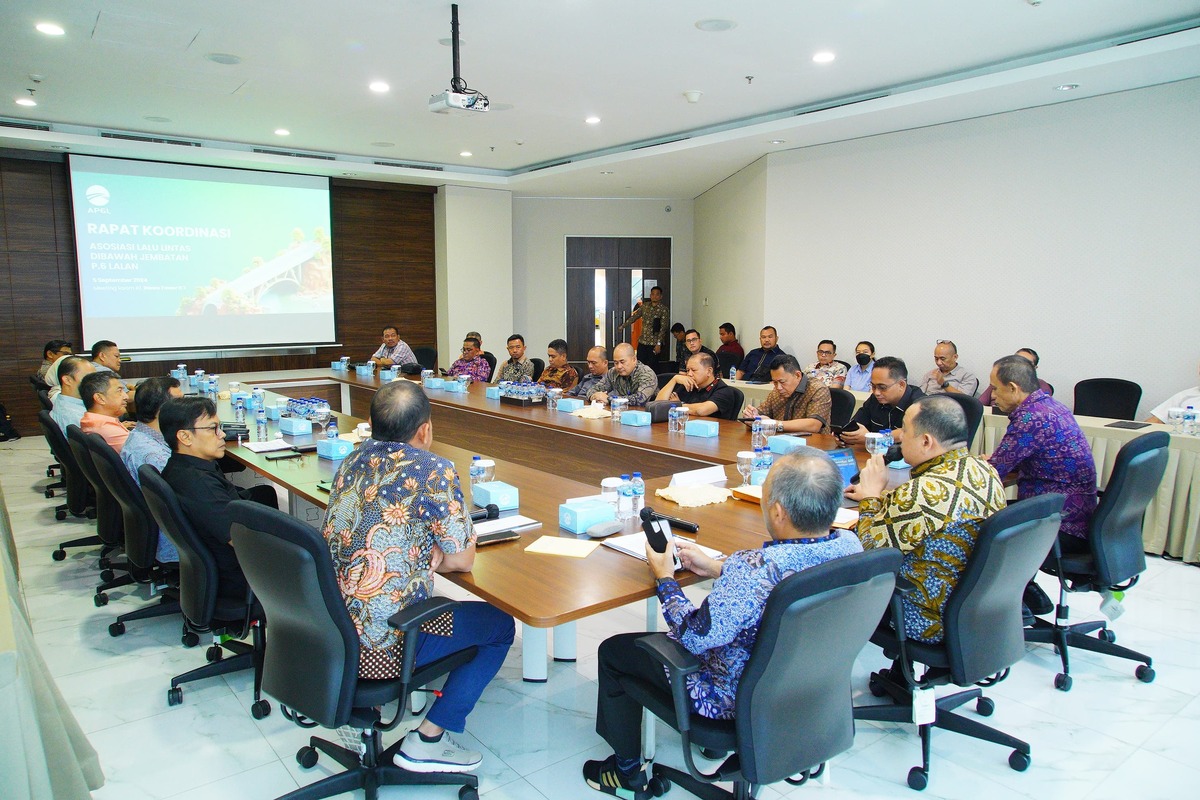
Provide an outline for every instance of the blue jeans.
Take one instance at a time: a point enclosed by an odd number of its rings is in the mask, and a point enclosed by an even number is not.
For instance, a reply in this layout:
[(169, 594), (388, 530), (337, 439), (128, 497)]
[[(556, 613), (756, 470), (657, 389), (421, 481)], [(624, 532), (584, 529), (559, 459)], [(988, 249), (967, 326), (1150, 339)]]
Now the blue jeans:
[(449, 637), (419, 633), (415, 664), (420, 667), (459, 650), (475, 645), (478, 649), (476, 656), (470, 661), (451, 671), (448, 675), (440, 697), (435, 700), (426, 717), (428, 721), (453, 732), (462, 733), (465, 729), (466, 718), (475, 705), (487, 685), (499, 670), (514, 640), (515, 626), (511, 616), (483, 602), (463, 602), (453, 613), (453, 635)]

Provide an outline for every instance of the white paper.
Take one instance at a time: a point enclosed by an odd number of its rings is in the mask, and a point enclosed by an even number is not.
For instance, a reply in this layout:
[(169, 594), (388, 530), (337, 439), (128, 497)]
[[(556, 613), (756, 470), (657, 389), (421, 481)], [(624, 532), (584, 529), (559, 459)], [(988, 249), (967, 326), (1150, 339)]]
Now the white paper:
[(241, 446), (255, 453), (262, 453), (289, 449), (294, 445), (290, 442), (286, 441), (281, 440), (255, 441), (242, 441)]
[(540, 537), (525, 548), (525, 552), (581, 558), (588, 556), (601, 544), (595, 541), (571, 539), (549, 535)]
[(728, 479), (723, 466), (715, 465), (714, 466), (673, 474), (669, 486), (688, 486), (721, 483)]
[[(646, 541), (646, 535), (642, 530), (638, 532), (604, 539), (601, 543), (605, 546), (635, 557), (643, 561), (647, 560), (645, 555)], [(697, 545), (699, 549), (711, 558), (720, 559), (724, 555), (719, 551), (708, 547)], [(694, 540), (688, 539), (686, 540), (694, 544)], [(674, 536), (683, 540), (685, 537)]]
[(836, 513), (834, 524), (836, 526), (847, 526), (856, 524), (860, 516), (857, 508), (839, 508)]

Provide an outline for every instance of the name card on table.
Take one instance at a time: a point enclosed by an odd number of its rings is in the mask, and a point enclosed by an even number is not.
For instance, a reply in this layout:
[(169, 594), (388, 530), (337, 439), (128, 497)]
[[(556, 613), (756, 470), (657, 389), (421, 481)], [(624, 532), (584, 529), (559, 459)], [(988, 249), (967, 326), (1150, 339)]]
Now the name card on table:
[(672, 476), (669, 486), (683, 487), (719, 483), (727, 480), (727, 476), (723, 467), (718, 465), (709, 467), (677, 473)]

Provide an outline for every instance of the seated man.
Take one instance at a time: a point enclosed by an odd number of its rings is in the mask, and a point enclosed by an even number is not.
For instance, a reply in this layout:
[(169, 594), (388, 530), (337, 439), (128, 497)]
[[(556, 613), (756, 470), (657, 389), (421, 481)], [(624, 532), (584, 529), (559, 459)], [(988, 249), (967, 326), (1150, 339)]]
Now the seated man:
[(1167, 421), (1169, 416), (1168, 409), (1173, 408), (1185, 408), (1190, 404), (1200, 411), (1200, 385), (1182, 391), (1172, 396), (1153, 410), (1147, 421), (1154, 423), (1163, 423)]
[[(663, 555), (647, 547), (648, 564), (671, 638), (700, 659), (700, 669), (686, 680), (693, 711), (712, 719), (733, 719), (737, 686), (755, 643), (764, 607), (775, 584), (794, 573), (861, 550), (861, 545), (851, 532), (829, 530), (842, 499), (842, 477), (830, 459), (819, 450), (804, 448), (776, 459), (763, 486), (762, 515), (770, 539), (760, 548), (735, 552), (723, 560), (712, 560), (685, 538), (676, 538)], [(623, 798), (649, 798), (647, 771), (640, 760), (642, 707), (621, 688), (621, 679), (629, 675), (669, 690), (663, 667), (635, 644), (646, 633), (631, 633), (612, 636), (600, 645), (596, 730), (615, 751), (604, 761), (587, 761), (583, 768), (583, 776), (591, 788)], [(697, 575), (715, 579), (710, 593), (698, 608), (685, 596), (673, 573), (673, 547), (677, 547), (684, 567)]]
[(128, 391), (113, 371), (91, 373), (85, 376), (80, 383), (80, 397), (86, 410), (80, 421), (80, 428), (85, 432), (99, 434), (119, 454), (128, 436), (131, 423), (128, 427), (118, 419), (124, 414), (128, 404)]
[(827, 387), (843, 388), (846, 379), (847, 367), (835, 360), (837, 352), (835, 343), (831, 340), (820, 340), (816, 353), (817, 361), (806, 366), (803, 370), (807, 376), (818, 381)]
[(803, 373), (796, 358), (790, 355), (783, 355), (775, 358), (771, 364), (771, 380), (774, 387), (759, 407), (747, 406), (743, 416), (750, 418), (760, 416), (775, 421), (779, 430), (786, 432), (819, 433), (830, 433), (829, 422), (831, 414), (831, 397), (828, 387)]
[(395, 326), (388, 326), (383, 329), (381, 345), (370, 358), (368, 362), (376, 364), (382, 368), (418, 363), (416, 357), (410, 347), (399, 337), (398, 330)]
[(273, 486), (260, 485), (249, 488), (237, 487), (226, 478), (217, 463), (225, 455), (225, 441), (214, 401), (202, 397), (191, 396), (168, 400), (159, 410), (159, 430), (172, 453), (162, 473), (163, 480), (176, 492), (181, 509), (193, 526), (199, 539), (215, 557), (218, 574), (218, 596), (243, 603), (248, 595), (248, 586), (230, 542), (231, 518), (227, 506), (234, 500), (251, 500), (276, 508), (279, 501)]
[(978, 393), (979, 379), (959, 365), (956, 345), (951, 340), (937, 340), (934, 353), (935, 368), (926, 373), (919, 388), (924, 394), (953, 393), (963, 393), (973, 397)]
[(479, 340), (473, 337), (464, 339), (461, 358), (455, 360), (448, 371), (448, 375), (455, 376), (462, 374), (467, 375), (476, 381), (486, 383), (490, 381), (491, 375), (491, 366), (483, 356)]
[(512, 334), (507, 341), (507, 349), (510, 357), (501, 366), (496, 378), (497, 382), (502, 381), (519, 382), (532, 380), (534, 366), (531, 360), (525, 356), (526, 347), (523, 336), (519, 334)]
[[(139, 467), (144, 464), (151, 464), (161, 472), (166, 466), (172, 452), (161, 434), (158, 417), (161, 407), (170, 399), (184, 396), (178, 379), (171, 377), (153, 377), (141, 382), (135, 392), (137, 422), (120, 451), (121, 460), (132, 476), (134, 481), (140, 486)], [(167, 535), (159, 535), (156, 557), (160, 563), (177, 562), (179, 557), (177, 549)]]
[[(1036, 369), (1040, 363), (1040, 359), (1036, 351), (1029, 348), (1023, 348), (1016, 351), (1015, 355), (1023, 357), (1031, 361)], [(983, 406), (993, 406), (993, 390), (990, 383), (978, 398)], [(1053, 387), (1039, 377), (1038, 382), (1039, 388), (1047, 394), (1053, 396)]]
[(539, 383), (548, 388), (558, 388), (566, 391), (574, 387), (580, 381), (577, 371), (568, 364), (567, 357), (568, 344), (564, 339), (554, 339), (547, 346), (547, 364), (539, 379)]
[(843, 388), (853, 391), (870, 392), (871, 374), (874, 368), (875, 346), (869, 341), (864, 340), (857, 344), (855, 350), (855, 364), (848, 370)]
[[(674, 350), (674, 360), (677, 366), (686, 362), (687, 354), (687, 348), (684, 342), (686, 331), (682, 323), (675, 322), (671, 327), (670, 332), (675, 341)], [(660, 360), (656, 358), (652, 360), (646, 359), (640, 359), (644, 363), (653, 364)]]
[(91, 362), (82, 357), (69, 356), (59, 359), (56, 376), (62, 390), (53, 398), (53, 407), (50, 414), (65, 436), (68, 425), (80, 425), (86, 409), (80, 396), (80, 383), (86, 375), (95, 374), (95, 369)]
[(730, 321), (719, 325), (719, 338), (722, 343), (716, 352), (718, 356), (723, 353), (731, 353), (739, 364), (745, 359), (745, 352), (737, 338), (735, 326)]
[(606, 350), (600, 346), (596, 346), (589, 349), (586, 360), (587, 371), (573, 388), (565, 392), (565, 396), (587, 398), (597, 383), (606, 376), (609, 368), (609, 363)]
[(860, 482), (845, 490), (846, 497), (859, 501), (858, 536), (865, 550), (892, 546), (904, 553), (900, 574), (914, 584), (917, 591), (903, 600), (906, 636), (922, 642), (937, 643), (943, 639), (942, 615), (945, 604), (967, 564), (983, 521), (1006, 506), (1003, 483), (986, 461), (968, 453), (966, 417), (960, 405), (948, 398), (934, 396), (919, 398), (905, 411), (905, 436), (901, 445), (905, 460), (912, 465), (911, 480), (887, 492), (888, 472), (882, 455), (873, 455), (862, 470)]
[(887, 429), (893, 430), (894, 442), (902, 441), (905, 412), (914, 401), (925, 395), (921, 390), (907, 383), (907, 369), (903, 360), (893, 357), (882, 357), (876, 361), (872, 374), (871, 395), (859, 409), (841, 435), (843, 441), (851, 445), (864, 444), (867, 432), (876, 432)]
[(770, 366), (774, 358), (785, 354), (777, 345), (778, 338), (776, 329), (772, 326), (766, 326), (760, 332), (760, 347), (752, 350), (748, 353), (738, 368), (736, 375), (738, 380), (756, 381), (764, 383), (770, 381)]
[(735, 420), (742, 404), (737, 392), (726, 384), (715, 374), (716, 362), (711, 353), (699, 352), (690, 357), (686, 366), (686, 374), (674, 375), (658, 392), (655, 400), (673, 400), (681, 402), (691, 414), (701, 417), (714, 416), (723, 419)]
[(657, 394), (657, 377), (651, 368), (639, 362), (632, 346), (624, 342), (614, 348), (614, 367), (589, 390), (588, 399), (607, 403), (611, 397), (623, 397), (627, 399), (630, 406), (642, 406)]
[[(346, 603), (360, 636), (359, 678), (386, 679), (400, 676), (401, 640), (387, 622), (390, 616), (433, 595), (433, 572), (470, 572), (475, 558), (475, 535), (453, 463), (428, 451), (433, 441), (429, 399), (419, 387), (409, 382), (393, 382), (378, 390), (371, 403), (372, 436), (345, 459), (335, 475), (322, 528)], [(479, 648), (474, 658), (450, 672), (441, 692), (418, 727), (406, 736), (396, 757), (397, 765), (419, 772), (458, 772), (474, 770), (483, 760), (480, 753), (466, 749), (445, 732), (464, 732), (466, 718), (500, 667), (515, 637), (513, 618), (483, 602), (464, 602), (439, 633), (420, 632), (415, 663), (419, 666), (470, 646)]]
[(62, 356), (74, 354), (71, 343), (65, 340), (51, 340), (45, 344), (43, 351), (43, 360), (37, 372), (36, 376), (40, 381), (45, 382), (47, 373), (51, 367)]
[(109, 340), (100, 340), (95, 343), (91, 350), (91, 360), (97, 372), (110, 371), (119, 374), (121, 366), (121, 354), (117, 344)]
[(684, 346), (683, 360), (678, 362), (676, 370), (680, 373), (686, 373), (688, 360), (694, 355), (698, 353), (705, 353), (713, 358), (714, 363), (716, 363), (716, 356), (714, 352), (702, 344), (701, 337), (697, 330), (693, 329), (685, 330), (683, 342)]

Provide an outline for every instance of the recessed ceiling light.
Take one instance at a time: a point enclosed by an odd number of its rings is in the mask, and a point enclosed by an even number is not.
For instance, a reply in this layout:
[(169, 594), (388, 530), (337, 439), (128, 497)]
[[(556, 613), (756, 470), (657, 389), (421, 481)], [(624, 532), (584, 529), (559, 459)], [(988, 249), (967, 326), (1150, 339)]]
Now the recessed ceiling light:
[(696, 22), (695, 27), (700, 30), (706, 32), (721, 32), (731, 30), (737, 26), (736, 21), (725, 19), (704, 19)]
[(585, 119), (586, 123), (590, 125), (595, 125), (601, 123), (601, 118), (597, 116), (590, 116)]
[(471, 151), (467, 151), (465, 150), (460, 152), (460, 157), (470, 157), (473, 155)]
[(383, 141), (379, 141), (377, 142), (371, 142), (370, 145), (375, 147), (383, 148), (394, 147), (396, 143)]
[(65, 30), (60, 26), (54, 23), (46, 22), (36, 24), (36, 30), (44, 34), (52, 36), (61, 36), (65, 34)]
[(1079, 84), (1071, 83), (1064, 84), (1060, 84), (1054, 88), (1058, 91), (1071, 91), (1079, 88)]
[(837, 56), (833, 52), (827, 51), (822, 51), (814, 54), (812, 57), (813, 62), (820, 64), (824, 64), (833, 62)]
[(774, 145), (780, 145), (786, 143), (786, 140), (778, 139), (769, 140), (769, 144)]
[(242, 59), (234, 54), (222, 53), (209, 53), (204, 57), (208, 60), (214, 63), (225, 65), (236, 65), (241, 63)]
[(390, 90), (390, 86), (385, 81), (374, 81), (369, 84), (369, 88), (372, 92), (381, 93), (385, 93)]
[(16, 104), (23, 106), (29, 107), (33, 107), (37, 105), (37, 102), (33, 98), (29, 97), (24, 97), (16, 99)]
[(610, 175), (614, 174), (614, 171), (608, 170), (603, 170), (599, 173), (602, 175)]
[(161, 123), (166, 123), (171, 122), (171, 119), (164, 116), (159, 116), (153, 115), (143, 117), (144, 120), (152, 122)]
[(287, 129), (283, 128), (279, 128), (274, 131), (274, 133), (279, 136), (289, 136), (291, 132)]

